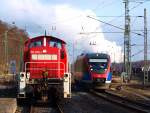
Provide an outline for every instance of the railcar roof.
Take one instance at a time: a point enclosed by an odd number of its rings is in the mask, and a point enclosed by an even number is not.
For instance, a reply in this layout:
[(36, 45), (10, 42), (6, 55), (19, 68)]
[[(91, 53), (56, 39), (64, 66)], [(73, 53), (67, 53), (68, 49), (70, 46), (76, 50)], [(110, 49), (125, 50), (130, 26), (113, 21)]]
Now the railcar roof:
[(39, 37), (39, 39), (44, 37), (54, 39), (52, 40), (56, 40), (64, 43), (65, 45), (66, 43), (66, 42), (56, 37), (51, 36), (47, 36), (41, 35), (43, 36), (39, 36), (35, 37), (29, 39), (31, 40), (38, 39)]
[(104, 53), (88, 53), (85, 55), (89, 58), (109, 58), (109, 55)]

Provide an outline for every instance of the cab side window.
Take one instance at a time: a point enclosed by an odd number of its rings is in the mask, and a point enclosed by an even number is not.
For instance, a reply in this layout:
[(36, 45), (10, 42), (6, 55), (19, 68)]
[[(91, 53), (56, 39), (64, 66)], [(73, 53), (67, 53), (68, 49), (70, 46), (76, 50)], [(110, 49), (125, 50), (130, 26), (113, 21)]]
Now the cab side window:
[(61, 49), (62, 47), (61, 42), (53, 41), (54, 40), (50, 41), (49, 42), (49, 46), (52, 47), (58, 48)]

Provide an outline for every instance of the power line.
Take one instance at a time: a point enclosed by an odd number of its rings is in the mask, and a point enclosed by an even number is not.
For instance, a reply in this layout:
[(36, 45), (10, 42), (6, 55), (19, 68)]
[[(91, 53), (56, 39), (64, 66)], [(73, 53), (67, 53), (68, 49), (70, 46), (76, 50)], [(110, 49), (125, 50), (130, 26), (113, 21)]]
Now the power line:
[[(94, 13), (96, 9), (101, 5), (102, 5), (104, 6), (100, 8), (103, 8), (107, 6), (105, 5), (104, 5), (106, 1), (104, 0), (104, 1), (98, 4), (94, 10), (93, 8)], [(109, 7), (111, 5), (115, 2), (117, 1), (113, 1), (112, 3), (111, 1), (111, 4), (109, 2)], [(98, 28), (95, 29), (95, 30), (96, 31)], [(108, 4), (107, 3), (107, 5), (108, 5)]]
[[(98, 9), (98, 8), (101, 9), (102, 9), (108, 6), (112, 5), (116, 2), (118, 1), (112, 1), (107, 3), (106, 0), (105, 0), (101, 2), (96, 6), (97, 7), (92, 10), (95, 11)], [(99, 6), (104, 5), (101, 7)], [(100, 7), (101, 8), (99, 8), (99, 7)]]
[[(111, 17), (109, 18), (114, 17), (120, 17), (124, 18), (126, 16), (120, 15), (121, 16), (117, 15), (115, 16), (109, 15), (105, 16), (107, 15), (99, 15), (95, 17)], [(136, 17), (134, 18), (140, 17), (144, 17), (142, 16), (129, 16), (133, 18)], [(93, 15), (88, 15), (91, 16), (95, 16)]]
[[(85, 31), (78, 33), (80, 34), (93, 34), (104, 33), (108, 33), (112, 34), (110, 33), (115, 34), (119, 33), (123, 33), (125, 32), (117, 31), (107, 31), (97, 32), (99, 31), (95, 32), (94, 31), (92, 32), (83, 32)], [(131, 32), (134, 31), (141, 31), (141, 32), (145, 30), (130, 30)], [(150, 31), (149, 29), (148, 31)], [(134, 37), (133, 36), (133, 38), (134, 38)]]
[[(143, 44), (136, 44), (132, 46), (144, 46)], [(150, 45), (147, 45), (147, 46), (150, 46)], [(132, 45), (132, 44), (131, 44)]]
[(150, 0), (129, 0), (129, 2), (146, 2), (150, 1)]
[(93, 11), (97, 10), (97, 8), (101, 5), (105, 3), (105, 0), (99, 3), (98, 4), (93, 10)]
[(138, 2), (140, 3), (136, 5), (130, 9), (130, 11), (136, 8), (145, 2)]
[[(124, 13), (119, 16), (117, 16), (108, 22), (108, 23), (112, 22), (111, 23), (115, 20), (115, 22), (117, 18), (118, 20), (118, 17), (126, 17), (122, 15), (124, 15)], [(142, 3), (140, 3), (140, 4), (135, 6), (130, 9), (130, 11), (131, 11), (138, 7), (146, 2), (146, 1)], [(139, 17), (141, 17), (140, 15)], [(131, 15), (131, 17), (132, 17), (132, 16)], [(96, 29), (97, 31), (97, 28)]]
[[(124, 15), (124, 13), (119, 16), (117, 16), (113, 19), (106, 23), (110, 23), (111, 22), (112, 23), (115, 19), (115, 22), (117, 18), (118, 20), (118, 17), (126, 17), (122, 15)], [(133, 7), (132, 7), (130, 11), (136, 8), (142, 4), (140, 2), (140, 4)], [(99, 27), (98, 27), (94, 30), (96, 31)], [(137, 17), (141, 17), (143, 16), (139, 16)], [(145, 2), (144, 1), (144, 3), (145, 3)], [(90, 17), (91, 17), (91, 16), (90, 15)]]
[[(87, 17), (98, 21), (107, 25), (114, 27), (118, 29), (125, 30), (125, 29), (117, 26), (103, 21), (89, 16), (87, 16)], [(140, 34), (132, 31), (131, 33), (141, 36), (144, 36)]]
[(131, 57), (135, 56), (145, 51), (144, 50), (143, 48), (142, 50), (138, 51), (138, 52), (131, 55)]
[[(65, 22), (69, 23), (67, 22), (72, 21), (75, 19), (83, 17), (85, 15), (80, 15), (82, 14), (78, 15), (73, 17), (71, 17), (67, 19), (58, 21), (52, 22), (49, 24), (54, 24), (63, 23), (67, 23)], [(45, 26), (45, 25), (44, 24), (44, 26)], [(41, 27), (41, 26), (40, 25), (40, 27)]]
[[(136, 22), (137, 18), (138, 17), (134, 18), (134, 19), (131, 24), (130, 26), (134, 26), (132, 25)], [(131, 17), (131, 16), (130, 15), (130, 17)]]

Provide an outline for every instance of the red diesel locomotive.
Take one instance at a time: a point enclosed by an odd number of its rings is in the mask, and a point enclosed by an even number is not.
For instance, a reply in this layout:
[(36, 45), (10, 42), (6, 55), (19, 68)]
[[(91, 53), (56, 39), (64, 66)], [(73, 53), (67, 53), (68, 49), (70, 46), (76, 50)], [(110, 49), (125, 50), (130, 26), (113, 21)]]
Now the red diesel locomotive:
[(25, 98), (29, 96), (41, 98), (47, 96), (49, 91), (49, 90), (54, 89), (59, 94), (63, 94), (64, 99), (65, 98), (70, 98), (71, 96), (71, 76), (69, 72), (68, 71), (68, 58), (67, 53), (66, 44), (67, 43), (62, 40), (55, 37), (49, 36), (40, 36), (33, 38), (26, 41), (24, 47), (24, 59), (23, 72), (20, 72), (19, 81), (19, 92), (18, 97), (21, 98)]

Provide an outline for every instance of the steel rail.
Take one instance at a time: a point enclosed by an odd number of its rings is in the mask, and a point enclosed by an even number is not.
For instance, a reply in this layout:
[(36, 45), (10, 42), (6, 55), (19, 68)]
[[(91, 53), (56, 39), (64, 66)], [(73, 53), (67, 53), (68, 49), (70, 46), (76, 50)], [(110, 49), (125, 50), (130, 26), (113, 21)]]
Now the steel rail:
[(103, 92), (101, 93), (97, 91), (91, 90), (90, 89), (90, 93), (94, 94), (95, 95), (108, 101), (116, 104), (120, 106), (124, 107), (128, 109), (134, 110), (134, 111), (142, 113), (150, 113), (150, 107), (148, 107), (148, 105), (141, 103), (133, 101), (127, 99), (111, 93), (109, 92)]
[(60, 113), (64, 113), (64, 112), (61, 106), (57, 103), (58, 104), (56, 104)]
[[(105, 93), (112, 96), (122, 99), (123, 99), (130, 102), (131, 103), (135, 104), (142, 107), (148, 110), (150, 110), (150, 104), (145, 103), (137, 101), (130, 100), (125, 97), (120, 97), (122, 96), (116, 95), (116, 94), (109, 91), (106, 91)], [(145, 99), (143, 98), (145, 97), (141, 98), (141, 99)], [(126, 92), (127, 92), (127, 91), (126, 90)], [(131, 92), (130, 91), (130, 93), (131, 93)], [(147, 108), (148, 108), (149, 109), (147, 109)]]
[(55, 110), (59, 112), (57, 113), (64, 113), (62, 108), (61, 105), (60, 106), (57, 102), (56, 104), (56, 108), (54, 107), (49, 106), (37, 105), (31, 105), (30, 109), (30, 113), (50, 113), (54, 111), (51, 109), (57, 109)]
[(43, 107), (35, 106), (31, 106), (30, 111), (30, 113), (51, 113), (52, 112), (52, 108), (50, 107)]

